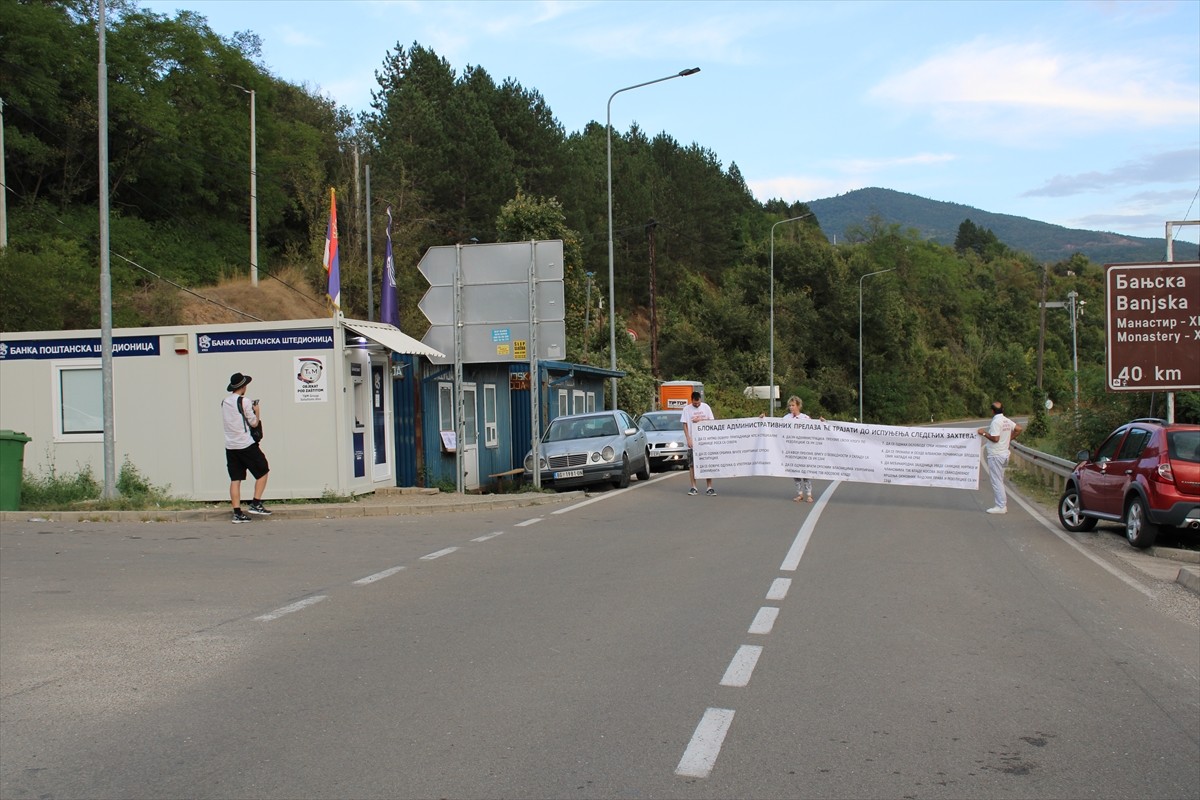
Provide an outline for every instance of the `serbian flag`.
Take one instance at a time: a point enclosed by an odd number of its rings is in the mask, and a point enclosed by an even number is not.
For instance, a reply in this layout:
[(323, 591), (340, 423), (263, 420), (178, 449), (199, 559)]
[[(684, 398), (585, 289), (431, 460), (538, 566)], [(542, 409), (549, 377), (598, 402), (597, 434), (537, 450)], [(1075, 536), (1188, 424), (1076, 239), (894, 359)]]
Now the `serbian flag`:
[(328, 297), (334, 308), (335, 313), (340, 311), (340, 277), (335, 189), (331, 188), (331, 197), (330, 212), (324, 251), (323, 265), (328, 274)]
[(382, 291), (381, 310), (381, 321), (399, 328), (399, 324), (397, 290), (391, 236), (392, 228), (392, 212), (389, 204), (387, 211), (386, 251)]

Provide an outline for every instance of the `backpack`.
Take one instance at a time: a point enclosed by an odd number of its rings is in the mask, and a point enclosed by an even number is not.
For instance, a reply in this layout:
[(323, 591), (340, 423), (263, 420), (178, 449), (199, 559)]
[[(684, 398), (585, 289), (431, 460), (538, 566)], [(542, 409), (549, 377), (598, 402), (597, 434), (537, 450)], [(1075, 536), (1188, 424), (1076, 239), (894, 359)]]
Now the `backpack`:
[(249, 426), (246, 420), (244, 413), (243, 402), (244, 398), (240, 395), (237, 400), (237, 407), (245, 429), (249, 432), (252, 439), (256, 444), (263, 439), (263, 431), (261, 418), (258, 425), (253, 427)]

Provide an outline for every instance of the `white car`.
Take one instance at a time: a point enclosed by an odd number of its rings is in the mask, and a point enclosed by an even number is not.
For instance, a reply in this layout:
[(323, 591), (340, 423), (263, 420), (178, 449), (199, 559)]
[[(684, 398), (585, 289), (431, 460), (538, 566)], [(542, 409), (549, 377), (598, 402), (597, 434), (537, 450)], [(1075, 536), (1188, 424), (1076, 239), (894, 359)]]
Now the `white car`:
[[(649, 480), (649, 464), (646, 435), (626, 412), (618, 410), (559, 417), (552, 420), (541, 440), (539, 465), (541, 484), (557, 490), (611, 481), (616, 488), (627, 488), (634, 473), (641, 480)], [(533, 455), (531, 450), (524, 460), (524, 471), (531, 477), (534, 469)]]
[(651, 471), (670, 469), (677, 466), (685, 468), (689, 467), (691, 454), (687, 442), (680, 410), (666, 410), (664, 411), (650, 411), (643, 414), (638, 418), (638, 426), (646, 432)]

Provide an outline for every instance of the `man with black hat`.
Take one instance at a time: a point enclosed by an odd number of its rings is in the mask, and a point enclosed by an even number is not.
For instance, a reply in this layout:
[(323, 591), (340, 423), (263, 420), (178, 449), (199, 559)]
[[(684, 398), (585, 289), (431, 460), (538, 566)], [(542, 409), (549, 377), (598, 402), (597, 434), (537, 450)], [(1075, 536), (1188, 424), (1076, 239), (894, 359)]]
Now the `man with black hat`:
[(237, 524), (251, 521), (241, 508), (241, 484), (248, 470), (255, 478), (254, 495), (246, 509), (251, 514), (267, 516), (272, 513), (263, 506), (262, 497), (268, 480), (269, 466), (266, 458), (252, 434), (252, 429), (262, 427), (258, 400), (246, 403), (244, 396), (252, 378), (241, 373), (233, 373), (227, 388), (229, 393), (222, 403), (223, 424), (226, 450), (227, 469), (231, 480), (230, 495), (233, 511), (232, 523)]

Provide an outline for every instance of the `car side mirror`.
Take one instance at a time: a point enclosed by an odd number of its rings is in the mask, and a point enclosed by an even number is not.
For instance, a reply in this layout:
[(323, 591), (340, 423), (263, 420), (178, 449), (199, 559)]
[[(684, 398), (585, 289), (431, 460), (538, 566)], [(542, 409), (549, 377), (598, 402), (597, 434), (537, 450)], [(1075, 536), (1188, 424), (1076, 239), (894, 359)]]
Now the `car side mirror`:
[(626, 436), (631, 436), (636, 435), (639, 429), (635, 427), (632, 427), (625, 429), (624, 434)]
[(1079, 462), (1089, 460), (1091, 454), (1086, 450), (1080, 450), (1075, 457), (1076, 461)]

